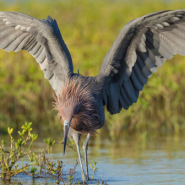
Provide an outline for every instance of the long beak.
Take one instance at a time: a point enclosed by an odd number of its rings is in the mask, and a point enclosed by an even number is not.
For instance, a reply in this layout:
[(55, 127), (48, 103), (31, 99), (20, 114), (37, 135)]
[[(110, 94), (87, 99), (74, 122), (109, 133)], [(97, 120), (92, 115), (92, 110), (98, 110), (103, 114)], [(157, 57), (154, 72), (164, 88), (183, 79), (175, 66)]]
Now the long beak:
[(65, 122), (64, 120), (64, 144), (63, 155), (65, 155), (65, 150), (67, 141), (68, 133), (70, 127), (71, 119), (69, 122)]

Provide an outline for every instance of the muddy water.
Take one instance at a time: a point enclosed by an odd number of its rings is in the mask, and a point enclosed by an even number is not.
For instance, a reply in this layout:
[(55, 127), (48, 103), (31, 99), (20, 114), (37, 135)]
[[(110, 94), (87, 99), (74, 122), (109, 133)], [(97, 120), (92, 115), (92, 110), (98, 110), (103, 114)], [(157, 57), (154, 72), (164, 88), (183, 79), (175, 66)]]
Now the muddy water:
[[(163, 137), (159, 139), (129, 139), (122, 141), (111, 141), (105, 138), (105, 139), (96, 138), (96, 140), (91, 139), (89, 146), (89, 150), (88, 154), (89, 158), (89, 161), (93, 160), (97, 161), (97, 167), (98, 169), (94, 177), (96, 181), (90, 181), (90, 184), (97, 184), (98, 180), (100, 183), (102, 178), (106, 183), (114, 185), (120, 185), (124, 184), (128, 185), (132, 185), (139, 184), (137, 185), (160, 184), (164, 185), (177, 184), (185, 184), (185, 142), (182, 137), (177, 137)], [(64, 172), (66, 175), (71, 167), (72, 168), (77, 158), (77, 153), (68, 147), (66, 150), (66, 154), (64, 157), (62, 153), (62, 148), (63, 148), (61, 144), (56, 144), (53, 148), (54, 159), (62, 159), (65, 165)], [(24, 175), (20, 175), (12, 178), (11, 184), (17, 184), (19, 181), (23, 184), (44, 184), (44, 179), (37, 179), (33, 181), (30, 177)], [(33, 150), (37, 153), (40, 148), (44, 148), (45, 146), (42, 141), (34, 143)], [(80, 181), (81, 175), (80, 171), (80, 167), (78, 164), (74, 178), (75, 180)], [(55, 180), (49, 179), (47, 184), (55, 184)], [(90, 178), (92, 175), (92, 171), (90, 168)], [(2, 184), (4, 182), (0, 182)]]

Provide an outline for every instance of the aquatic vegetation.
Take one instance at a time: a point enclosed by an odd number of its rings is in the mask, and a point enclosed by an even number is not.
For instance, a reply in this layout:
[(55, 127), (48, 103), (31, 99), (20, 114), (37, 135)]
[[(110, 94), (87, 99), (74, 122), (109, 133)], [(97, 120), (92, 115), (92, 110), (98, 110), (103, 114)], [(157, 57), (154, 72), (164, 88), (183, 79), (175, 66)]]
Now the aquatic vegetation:
[[(32, 123), (24, 123), (26, 124), (22, 126), (22, 132), (18, 132), (21, 137), (21, 138), (17, 140), (17, 143), (12, 136), (13, 128), (10, 129), (8, 126), (8, 133), (10, 137), (11, 142), (10, 147), (10, 151), (7, 151), (5, 148), (6, 141), (2, 141), (2, 143), (0, 147), (0, 155), (1, 153), (0, 160), (0, 168), (1, 172), (0, 175), (3, 180), (10, 180), (12, 176), (16, 175), (19, 173), (25, 172), (28, 168), (34, 165), (32, 162), (33, 162), (35, 158), (35, 154), (33, 153), (29, 150), (34, 140), (35, 140), (39, 137), (38, 136), (37, 134), (32, 134), (32, 129), (31, 127)], [(20, 168), (19, 166), (16, 162), (25, 156), (28, 156), (30, 160), (30, 164), (22, 165)], [(36, 170), (33, 166), (30, 171), (30, 173), (34, 176)], [(31, 140), (30, 144), (27, 143)]]
[[(30, 176), (34, 179), (35, 178), (44, 178), (46, 183), (48, 178), (56, 179), (56, 184), (64, 183), (64, 185), (77, 184), (81, 184), (73, 178), (76, 172), (76, 168), (78, 164), (77, 160), (73, 168), (70, 168), (67, 175), (63, 174), (64, 166), (62, 160), (54, 160), (52, 152), (52, 146), (56, 143), (62, 143), (60, 142), (56, 142), (50, 138), (44, 139), (44, 143), (47, 145), (47, 149), (41, 149), (38, 154), (32, 153), (31, 147), (37, 139), (39, 135), (32, 133), (32, 123), (25, 123), (22, 127), (22, 131), (18, 131), (19, 137), (16, 141), (13, 137), (12, 134), (14, 130), (8, 127), (7, 130), (10, 137), (10, 147), (7, 146), (8, 142), (2, 140), (0, 147), (0, 178), (5, 181), (10, 181), (12, 177), (22, 173), (26, 175)], [(92, 180), (94, 177), (94, 175), (97, 170), (96, 166), (97, 162), (93, 161), (90, 165), (93, 171)], [(20, 166), (20, 160), (26, 157), (29, 161), (29, 163), (24, 163), (22, 161)], [(101, 184), (104, 184), (103, 180)], [(70, 145), (67, 146), (71, 147)]]
[(93, 180), (94, 176), (94, 175), (97, 170), (96, 166), (97, 162), (95, 161), (91, 161), (93, 162), (89, 164), (93, 171), (92, 178)]
[[(24, 173), (27, 175), (32, 176), (32, 178), (46, 178), (50, 177), (55, 178), (57, 179), (56, 183), (59, 184), (61, 183), (59, 182), (63, 182), (63, 184), (71, 184), (73, 181), (73, 176), (75, 173), (76, 166), (78, 165), (78, 162), (76, 162), (73, 169), (70, 169), (70, 171), (69, 175), (66, 180), (64, 180), (63, 173), (64, 166), (62, 161), (58, 160), (54, 162), (52, 154), (52, 147), (55, 142), (50, 140), (52, 139), (48, 138), (43, 141), (47, 144), (48, 150), (47, 149), (49, 158), (49, 160), (46, 156), (46, 152), (43, 148), (40, 152), (38, 156), (30, 150), (30, 148), (35, 140), (38, 138), (38, 135), (32, 133), (32, 123), (24, 123), (26, 124), (21, 127), (23, 132), (17, 131), (20, 136), (20, 137), (16, 142), (12, 136), (13, 129), (8, 127), (8, 133), (10, 137), (11, 142), (10, 143), (10, 150), (7, 150), (5, 146), (7, 142), (3, 141), (0, 147), (0, 178), (6, 181), (10, 181), (11, 177), (12, 177), (20, 173)], [(22, 166), (20, 166), (16, 163), (22, 158), (24, 157), (27, 156), (29, 160), (29, 164), (22, 164)]]

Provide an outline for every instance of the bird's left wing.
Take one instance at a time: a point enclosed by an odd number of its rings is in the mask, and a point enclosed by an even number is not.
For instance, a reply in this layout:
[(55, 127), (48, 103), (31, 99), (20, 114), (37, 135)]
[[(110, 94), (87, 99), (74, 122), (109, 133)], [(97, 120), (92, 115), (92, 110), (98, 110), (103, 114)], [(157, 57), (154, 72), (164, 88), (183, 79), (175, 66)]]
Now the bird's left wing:
[(100, 73), (96, 78), (99, 81), (104, 82), (104, 89), (105, 87), (103, 98), (104, 105), (106, 105), (109, 112), (113, 114), (120, 112), (121, 108), (127, 109), (134, 103), (136, 103), (139, 95), (139, 91), (142, 91), (145, 84), (146, 84), (152, 73), (155, 73), (160, 66), (164, 63), (166, 59), (171, 59), (176, 54), (185, 55), (185, 10), (177, 10), (173, 11), (163, 11), (157, 12), (132, 20), (123, 27), (103, 61)]
[(60, 91), (62, 86), (64, 83), (66, 78), (73, 73), (73, 66), (71, 57), (66, 45), (63, 40), (58, 27), (57, 22), (50, 17), (49, 15), (47, 19), (39, 20), (35, 18), (25, 14), (16, 12), (0, 12), (0, 49), (3, 49), (7, 51), (13, 51), (17, 52), (21, 50), (27, 50), (36, 60), (39, 64), (44, 73), (44, 77), (49, 80), (52, 87), (55, 91)]

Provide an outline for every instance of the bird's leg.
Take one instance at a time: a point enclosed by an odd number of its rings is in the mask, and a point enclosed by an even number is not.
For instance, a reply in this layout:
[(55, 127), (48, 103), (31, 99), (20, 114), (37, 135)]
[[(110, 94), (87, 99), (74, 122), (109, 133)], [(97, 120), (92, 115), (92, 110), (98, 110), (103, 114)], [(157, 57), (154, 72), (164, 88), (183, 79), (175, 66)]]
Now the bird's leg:
[(88, 144), (90, 138), (90, 134), (88, 134), (85, 141), (84, 140), (83, 146), (83, 150), (85, 159), (86, 171), (86, 179), (89, 180), (88, 167), (88, 160), (87, 156)]
[(80, 140), (80, 135), (78, 135), (78, 139), (75, 141), (77, 149), (79, 159), (81, 170), (82, 177), (82, 181), (85, 182), (86, 180), (86, 176), (85, 176), (83, 168), (82, 163), (81, 157), (79, 144)]

